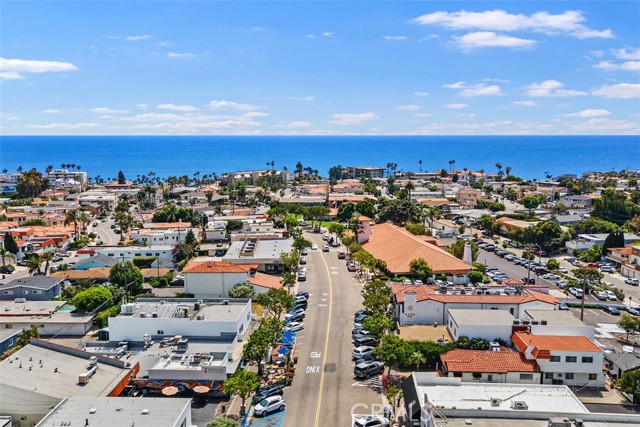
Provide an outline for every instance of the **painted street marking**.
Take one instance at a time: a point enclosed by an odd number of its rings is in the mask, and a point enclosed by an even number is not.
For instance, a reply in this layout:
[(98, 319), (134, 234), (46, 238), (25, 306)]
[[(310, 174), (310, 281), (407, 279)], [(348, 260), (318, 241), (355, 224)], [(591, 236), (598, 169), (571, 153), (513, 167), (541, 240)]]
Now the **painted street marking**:
[(317, 304), (318, 307), (328, 307), (328, 304)]
[(330, 270), (337, 270), (337, 267), (333, 266), (334, 267), (330, 267)]
[(334, 275), (338, 275), (339, 273), (336, 271), (335, 271), (330, 272)]
[(320, 358), (322, 353), (323, 352), (319, 352), (316, 351), (312, 352), (310, 354), (311, 359), (312, 358)]
[(326, 296), (329, 294), (325, 292), (321, 295)]
[(324, 302), (328, 300), (325, 298), (321, 298), (321, 302)]
[(320, 366), (307, 366), (306, 369), (306, 373), (320, 374)]
[(380, 376), (376, 376), (366, 380), (353, 383), (352, 382), (352, 386), (357, 387), (366, 387), (374, 389), (378, 388), (382, 389), (382, 383), (381, 378)]

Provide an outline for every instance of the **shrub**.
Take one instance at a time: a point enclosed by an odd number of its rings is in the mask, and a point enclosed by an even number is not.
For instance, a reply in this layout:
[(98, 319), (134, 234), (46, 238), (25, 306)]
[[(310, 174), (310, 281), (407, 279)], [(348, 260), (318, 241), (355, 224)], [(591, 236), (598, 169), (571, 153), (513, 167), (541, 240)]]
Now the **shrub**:
[(108, 317), (116, 317), (120, 312), (120, 305), (116, 305), (102, 311), (95, 317), (94, 322), (99, 328), (103, 328), (108, 326)]

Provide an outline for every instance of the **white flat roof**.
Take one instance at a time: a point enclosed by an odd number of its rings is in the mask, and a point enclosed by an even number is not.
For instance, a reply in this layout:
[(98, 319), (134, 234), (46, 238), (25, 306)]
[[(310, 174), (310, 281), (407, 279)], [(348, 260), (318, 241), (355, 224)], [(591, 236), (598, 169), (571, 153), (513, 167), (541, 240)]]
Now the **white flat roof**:
[[(185, 411), (190, 411), (190, 405), (191, 399), (183, 398), (145, 398), (123, 397), (71, 397), (66, 399), (37, 424), (37, 427), (57, 427), (62, 425), (79, 426), (84, 426), (87, 419), (89, 426), (129, 426), (134, 425), (138, 427), (171, 427), (175, 426), (179, 416)], [(70, 422), (70, 424), (61, 424), (65, 422)]]
[[(567, 386), (561, 385), (516, 384), (490, 383), (471, 383), (461, 382), (459, 378), (440, 378), (434, 374), (412, 373), (414, 381), (417, 385), (417, 394), (423, 406), (425, 394), (432, 405), (439, 409), (450, 410), (454, 408), (460, 410), (473, 410), (511, 412), (515, 414), (522, 411), (510, 407), (514, 401), (525, 402), (530, 412), (541, 412), (571, 414), (585, 414), (590, 412), (586, 408)], [(500, 402), (496, 405), (492, 403), (492, 399), (496, 399)]]
[(548, 310), (528, 309), (524, 311), (531, 319), (538, 320), (546, 320), (548, 325), (567, 326), (587, 326), (577, 317), (570, 311), (554, 310)]
[(459, 325), (512, 325), (514, 318), (507, 310), (492, 310), (470, 309), (448, 309), (450, 317)]

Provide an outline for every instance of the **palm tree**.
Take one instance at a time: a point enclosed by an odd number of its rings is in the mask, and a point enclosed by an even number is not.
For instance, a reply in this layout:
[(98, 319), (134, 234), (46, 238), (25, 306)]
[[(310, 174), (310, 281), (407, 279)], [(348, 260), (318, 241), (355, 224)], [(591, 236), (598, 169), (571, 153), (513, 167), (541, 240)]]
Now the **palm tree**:
[(418, 161), (419, 165), (419, 171), (422, 172), (422, 165), (423, 161), (421, 160)]
[(70, 224), (73, 223), (74, 227), (74, 233), (76, 240), (78, 237), (78, 229), (79, 215), (79, 211), (77, 210), (72, 210), (68, 212), (67, 213), (65, 217), (64, 224), (65, 226)]
[(5, 262), (5, 258), (8, 253), (8, 252), (4, 247), (0, 247), (0, 255), (2, 259), (2, 265), (3, 267), (6, 265)]
[(417, 351), (416, 351), (409, 354), (407, 362), (411, 364), (415, 364), (416, 366), (416, 371), (418, 371), (420, 365), (426, 362), (426, 358), (425, 357), (421, 352)]
[(412, 181), (408, 181), (405, 186), (405, 190), (407, 190), (408, 195), (408, 199), (410, 202), (412, 201), (411, 196), (411, 191), (415, 189), (415, 186)]
[(41, 257), (41, 260), (45, 262), (44, 275), (47, 275), (48, 270), (51, 262), (54, 256), (54, 252), (53, 251), (50, 251), (43, 253)]
[(48, 165), (50, 166), (47, 166), (45, 170), (46, 174), (48, 174), (53, 170), (53, 166), (52, 165)]
[(22, 166), (19, 166), (17, 169), (17, 173), (22, 173), (23, 169)]
[(508, 165), (505, 169), (506, 175), (509, 176), (511, 172), (512, 168), (509, 166)]
[(42, 260), (40, 255), (36, 254), (32, 254), (26, 261), (27, 266), (29, 275), (30, 274), (36, 273), (40, 274), (41, 272), (41, 268)]
[(86, 233), (86, 230), (91, 220), (90, 216), (89, 215), (86, 211), (83, 210), (78, 212), (78, 221), (79, 221), (81, 225), (82, 231)]
[(272, 170), (274, 169), (275, 163), (272, 159), (272, 161), (270, 163)]

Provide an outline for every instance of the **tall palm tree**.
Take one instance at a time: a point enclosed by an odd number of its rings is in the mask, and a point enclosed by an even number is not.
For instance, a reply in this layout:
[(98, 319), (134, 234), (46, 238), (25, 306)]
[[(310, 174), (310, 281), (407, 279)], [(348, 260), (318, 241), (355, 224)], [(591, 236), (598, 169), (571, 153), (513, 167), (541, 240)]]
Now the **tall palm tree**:
[(87, 211), (81, 210), (78, 214), (77, 218), (81, 225), (82, 231), (86, 233), (86, 230), (91, 220), (91, 219)]
[(509, 176), (511, 172), (512, 168), (509, 166), (508, 165), (505, 169), (506, 175)]
[(44, 275), (47, 275), (47, 273), (49, 269), (50, 263), (52, 260), (54, 256), (54, 252), (53, 251), (50, 251), (43, 253), (40, 260), (45, 262)]
[(8, 253), (8, 252), (4, 247), (0, 247), (0, 255), (2, 259), (2, 265), (3, 267), (6, 265), (5, 262), (5, 258)]
[(32, 254), (26, 261), (26, 265), (28, 269), (28, 273), (31, 274), (37, 273), (40, 274), (41, 272), (41, 268), (42, 260), (40, 255), (36, 254)]
[(22, 173), (23, 169), (22, 166), (20, 166), (16, 169), (17, 171), (17, 173)]
[(65, 216), (64, 225), (74, 224), (74, 234), (77, 240), (78, 236), (78, 229), (79, 215), (79, 211), (77, 210), (70, 210)]
[(415, 189), (415, 186), (412, 181), (408, 181), (405, 186), (405, 190), (407, 190), (408, 195), (408, 199), (411, 203), (412, 202), (411, 195), (411, 191)]
[(422, 165), (423, 161), (421, 160), (418, 161), (419, 165), (419, 171), (422, 172)]
[(47, 166), (45, 170), (46, 174), (48, 174), (53, 170), (53, 166), (52, 165), (48, 165), (50, 166)]

